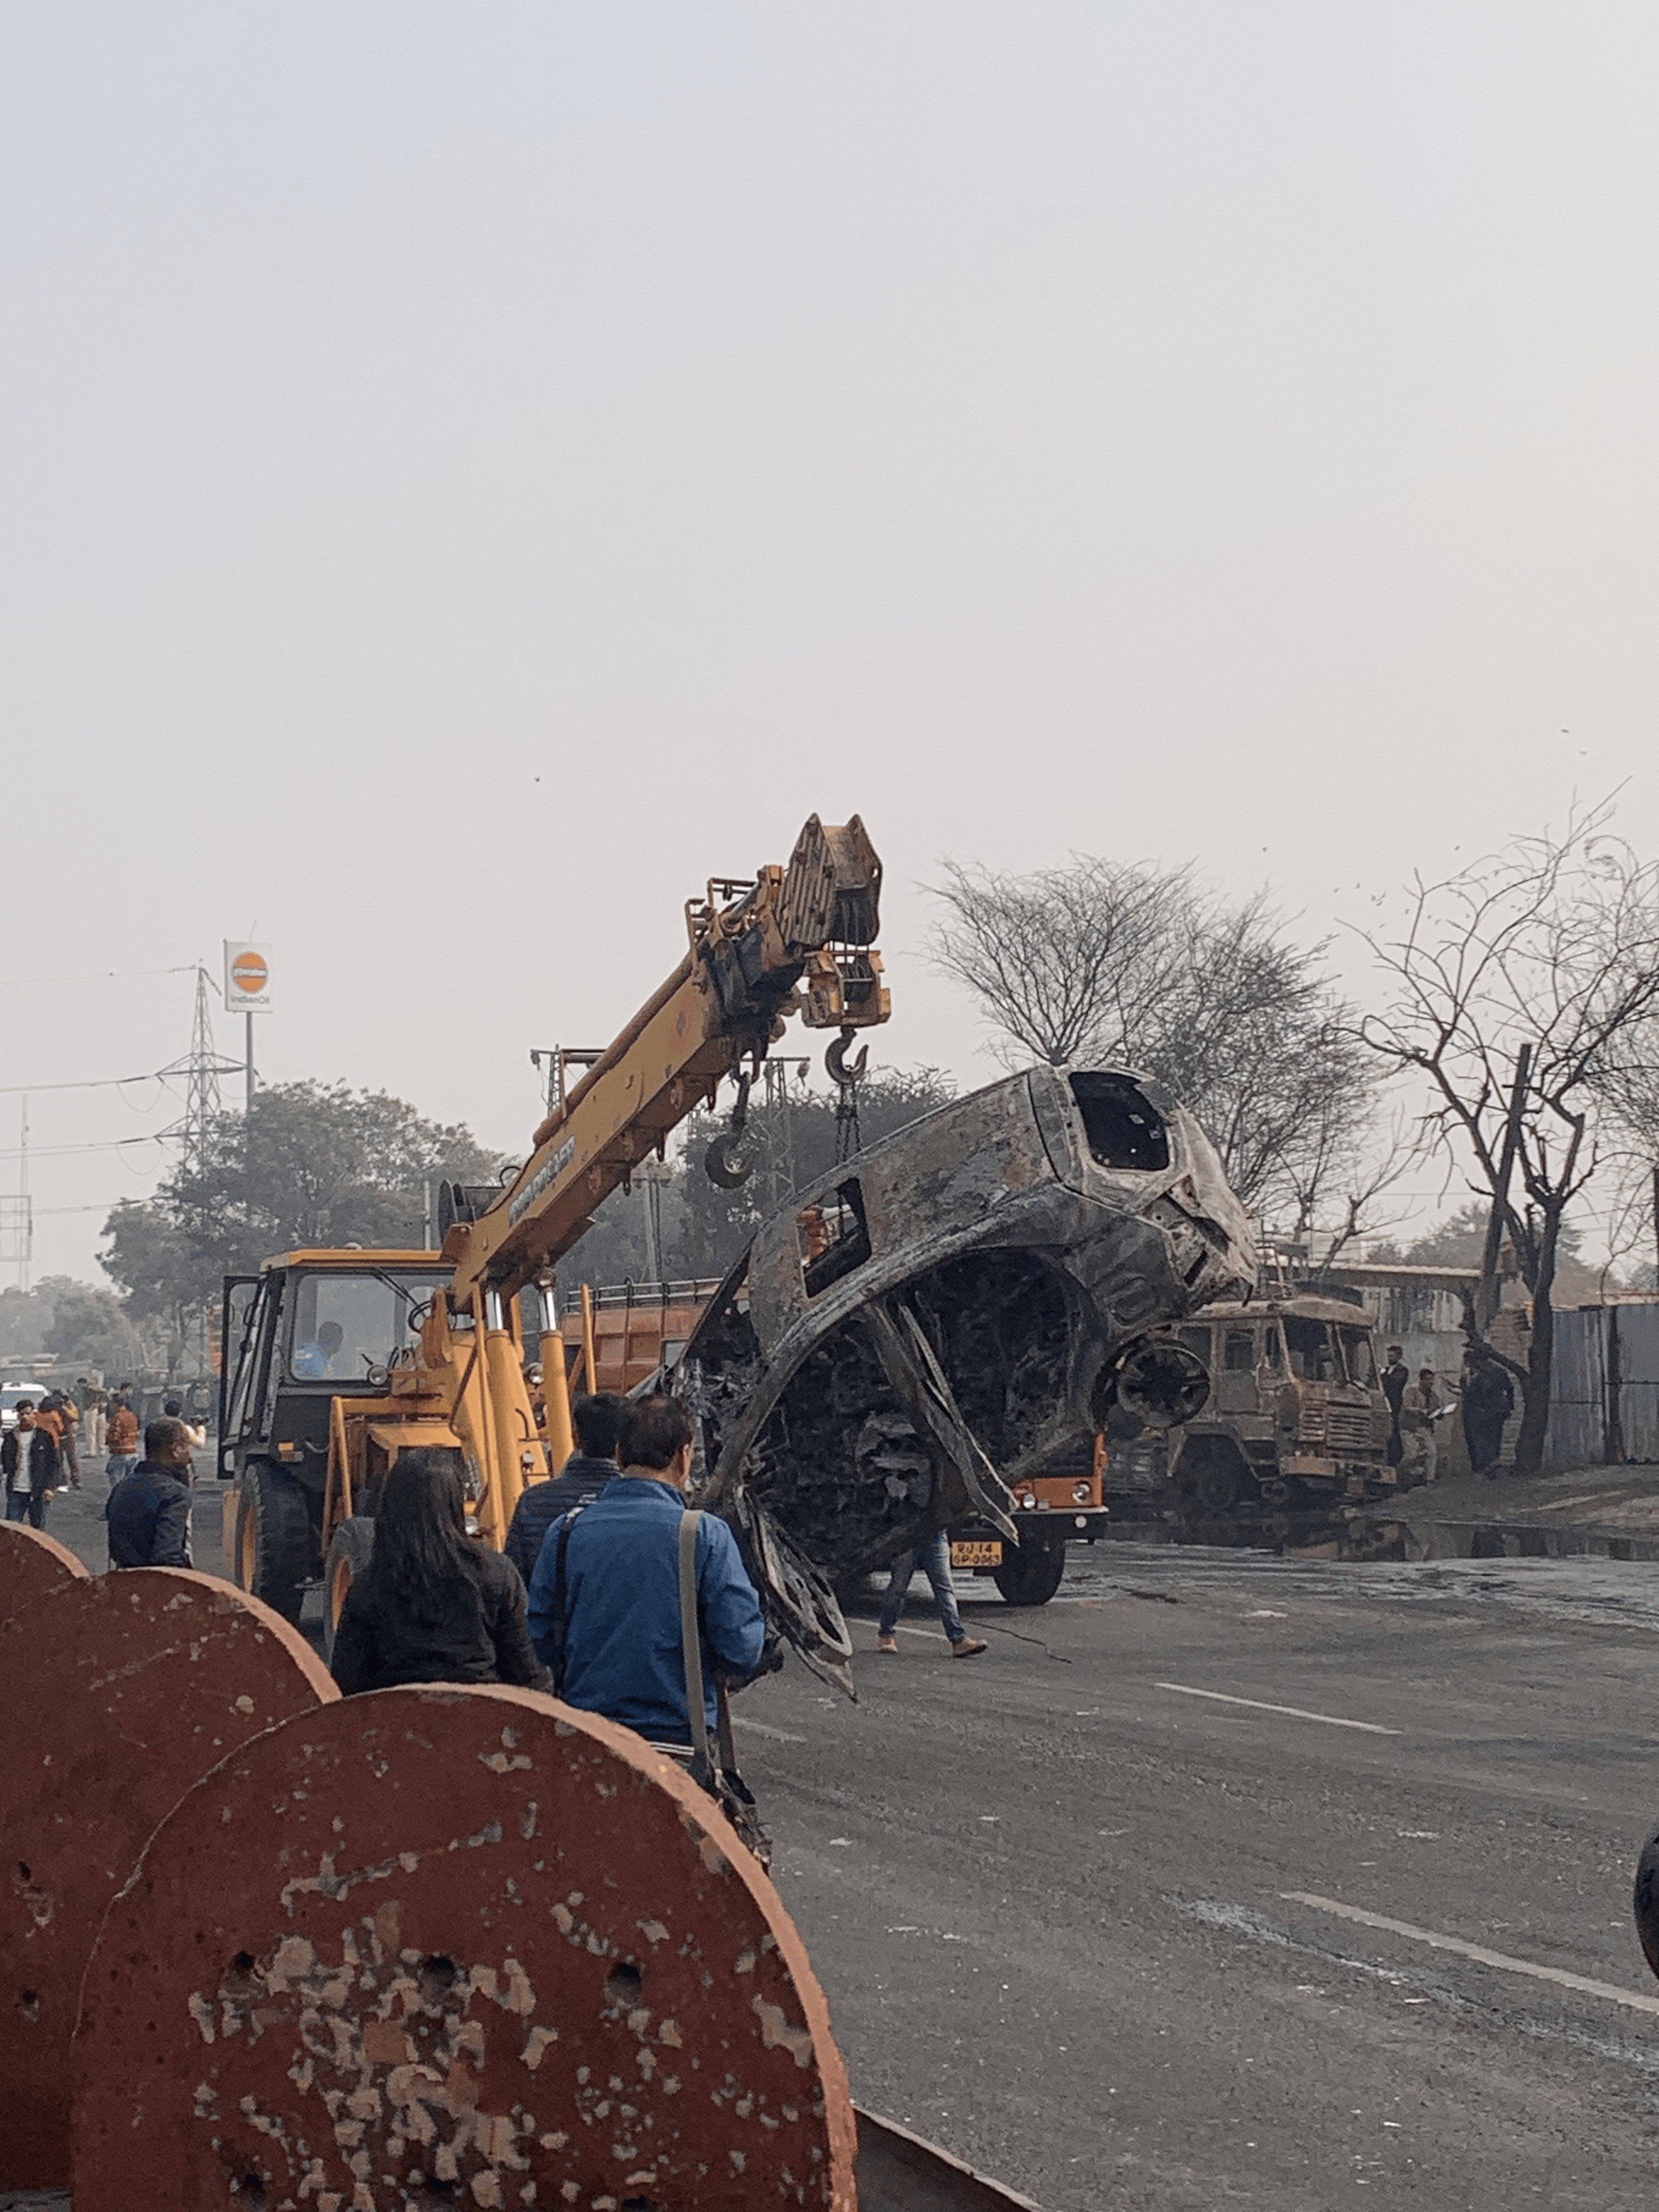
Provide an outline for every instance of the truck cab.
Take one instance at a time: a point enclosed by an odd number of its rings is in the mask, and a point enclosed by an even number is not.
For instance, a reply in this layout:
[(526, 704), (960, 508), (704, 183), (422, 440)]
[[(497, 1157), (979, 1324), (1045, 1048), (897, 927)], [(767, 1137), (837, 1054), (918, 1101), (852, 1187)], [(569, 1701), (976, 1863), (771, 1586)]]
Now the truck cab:
[(1274, 1506), (1376, 1494), (1395, 1484), (1397, 1470), (1387, 1463), (1389, 1413), (1379, 1382), (1370, 1322), (1364, 1310), (1337, 1298), (1293, 1294), (1239, 1304), (1215, 1304), (1175, 1332), (1181, 1342), (1206, 1364), (1211, 1393), (1201, 1412), (1170, 1438), (1169, 1471), (1180, 1504), (1215, 1514), (1257, 1499)]
[(265, 1261), (257, 1276), (226, 1278), (222, 1306), (217, 1475), (226, 1496), (226, 1552), (235, 1581), (292, 1621), (299, 1618), (305, 1588), (322, 1572), (321, 1535), (333, 1399), (380, 1395), (392, 1358), (413, 1343), (422, 1310), (453, 1273), (437, 1252), (348, 1249), (292, 1251)]

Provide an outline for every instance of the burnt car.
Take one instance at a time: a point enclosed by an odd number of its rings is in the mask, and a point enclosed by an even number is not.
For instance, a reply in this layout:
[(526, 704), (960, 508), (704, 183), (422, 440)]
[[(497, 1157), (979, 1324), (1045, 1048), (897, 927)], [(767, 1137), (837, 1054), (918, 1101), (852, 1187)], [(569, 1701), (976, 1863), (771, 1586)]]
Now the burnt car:
[(1159, 1085), (1131, 1072), (1039, 1066), (951, 1103), (856, 1155), (762, 1228), (712, 1300), (674, 1372), (701, 1431), (696, 1499), (733, 1525), (774, 1621), (813, 1663), (839, 1671), (851, 1650), (830, 1585), (872, 1570), (942, 1529), (981, 1525), (1013, 1545), (1061, 1537), (1018, 1509), (1021, 1489), (1074, 1464), (1100, 1431), (1178, 1423), (1200, 1410), (1209, 1386), (1203, 1364), (1158, 1325), (1253, 1288), (1255, 1263), (1249, 1224), (1197, 1122)]

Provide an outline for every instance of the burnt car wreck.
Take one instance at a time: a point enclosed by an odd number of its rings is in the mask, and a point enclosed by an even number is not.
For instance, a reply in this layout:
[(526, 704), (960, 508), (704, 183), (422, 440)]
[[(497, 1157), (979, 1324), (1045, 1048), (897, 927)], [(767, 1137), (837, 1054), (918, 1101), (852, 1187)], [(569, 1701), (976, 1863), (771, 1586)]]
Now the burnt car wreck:
[(1038, 1066), (934, 1111), (851, 1159), (762, 1228), (707, 1309), (675, 1373), (701, 1432), (696, 1501), (729, 1520), (776, 1626), (811, 1662), (839, 1675), (851, 1651), (831, 1584), (876, 1567), (954, 1522), (977, 1517), (1017, 1542), (1012, 1488), (1085, 1447), (1097, 1431), (1190, 1419), (1208, 1395), (1204, 1364), (1161, 1328), (1211, 1300), (1249, 1292), (1255, 1276), (1249, 1227), (1199, 1125), (1161, 1086), (1129, 1073)]

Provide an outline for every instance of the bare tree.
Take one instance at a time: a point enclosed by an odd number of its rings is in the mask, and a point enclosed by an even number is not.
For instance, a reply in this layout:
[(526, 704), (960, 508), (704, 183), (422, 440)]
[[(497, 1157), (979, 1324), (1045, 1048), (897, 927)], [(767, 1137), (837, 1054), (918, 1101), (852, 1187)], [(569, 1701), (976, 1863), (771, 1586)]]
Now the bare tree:
[(949, 914), (934, 933), (934, 957), (977, 996), (988, 1018), (1011, 1042), (1000, 1054), (1012, 1066), (1031, 1055), (1055, 1066), (1079, 1063), (1109, 1052), (1111, 1040), (1139, 1033), (1158, 1004), (1173, 989), (1195, 901), (1189, 868), (1164, 872), (1084, 856), (1067, 867), (1041, 870), (1023, 878), (945, 860), (945, 884), (935, 890)]
[[(1431, 1092), (1424, 1133), (1468, 1166), (1491, 1203), (1488, 1261), (1507, 1235), (1533, 1304), (1527, 1362), (1504, 1361), (1521, 1379), (1524, 1406), (1516, 1471), (1534, 1473), (1542, 1464), (1553, 1354), (1553, 1292), (1566, 1212), (1620, 1144), (1619, 1107), (1659, 1008), (1659, 875), (1607, 833), (1610, 805), (1571, 817), (1563, 836), (1520, 839), (1445, 882), (1415, 884), (1410, 924), (1398, 942), (1369, 941), (1393, 993), (1387, 1010), (1362, 1024), (1365, 1042), (1392, 1066), (1425, 1077)], [(1478, 1306), (1465, 1325), (1479, 1339), (1490, 1316)]]
[(1070, 866), (1016, 877), (947, 862), (937, 894), (947, 911), (933, 941), (938, 963), (967, 985), (1004, 1039), (1004, 1059), (1128, 1065), (1165, 1082), (1204, 1125), (1242, 1201), (1310, 1222), (1321, 1198), (1345, 1176), (1352, 1182), (1372, 1115), (1375, 1078), (1346, 1010), (1319, 969), (1324, 947), (1295, 945), (1263, 894), (1234, 906), (1200, 890), (1189, 867), (1164, 871), (1079, 856)]

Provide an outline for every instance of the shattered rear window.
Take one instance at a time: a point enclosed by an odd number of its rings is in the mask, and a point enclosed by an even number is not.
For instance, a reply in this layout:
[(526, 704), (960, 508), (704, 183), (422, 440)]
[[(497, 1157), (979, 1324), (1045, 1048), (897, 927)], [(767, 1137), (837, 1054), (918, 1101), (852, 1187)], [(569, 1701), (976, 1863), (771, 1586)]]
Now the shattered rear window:
[(1168, 1135), (1161, 1118), (1138, 1088), (1121, 1076), (1099, 1073), (1075, 1073), (1069, 1077), (1070, 1086), (1080, 1112), (1091, 1156), (1099, 1165), (1117, 1170), (1158, 1171), (1170, 1165)]

